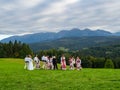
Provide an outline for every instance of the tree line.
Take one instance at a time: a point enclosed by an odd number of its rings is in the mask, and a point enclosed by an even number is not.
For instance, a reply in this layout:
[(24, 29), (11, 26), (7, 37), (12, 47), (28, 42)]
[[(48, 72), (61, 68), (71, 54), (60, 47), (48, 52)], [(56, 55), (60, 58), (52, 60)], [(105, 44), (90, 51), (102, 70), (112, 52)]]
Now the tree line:
[(19, 43), (16, 39), (14, 42), (10, 41), (8, 42), (10, 43), (0, 43), (0, 58), (23, 58), (28, 54), (33, 54), (32, 50), (30, 49), (29, 45), (25, 44), (26, 43), (21, 43), (19, 40)]
[(39, 50), (36, 52), (31, 50), (31, 49), (28, 44), (22, 43), (19, 41), (19, 42), (15, 40), (14, 42), (4, 43), (0, 43), (0, 58), (24, 58), (26, 55), (31, 54), (33, 57), (36, 53), (38, 56), (40, 60), (43, 55), (56, 56), (57, 58), (57, 62), (60, 63), (60, 58), (62, 55), (63, 54), (65, 55), (67, 64), (69, 65), (69, 57), (74, 56), (76, 58), (78, 55), (81, 58), (82, 62), (82, 67), (87, 68), (108, 68), (106, 67), (115, 68), (120, 68), (120, 45), (106, 46), (98, 47), (84, 48), (80, 50), (72, 51), (67, 50), (64, 48), (60, 49), (56, 49), (52, 48), (54, 49), (44, 50)]
[[(66, 59), (66, 64), (69, 65), (69, 58), (72, 56), (74, 56), (75, 59), (78, 55), (82, 61), (82, 67), (87, 68), (120, 68), (120, 66), (118, 62), (113, 62), (116, 61), (116, 60), (113, 61), (112, 59), (104, 57), (97, 57), (89, 55), (82, 55), (81, 50), (80, 52), (78, 51), (69, 51), (71, 52), (67, 51), (52, 49), (48, 49), (50, 50), (40, 50), (38, 53), (39, 58), (41, 58), (42, 55), (48, 55), (52, 56), (53, 55), (57, 56), (57, 60), (59, 64), (60, 62), (60, 58), (62, 55), (63, 53), (65, 55)], [(119, 61), (120, 63), (120, 60), (118, 60)]]

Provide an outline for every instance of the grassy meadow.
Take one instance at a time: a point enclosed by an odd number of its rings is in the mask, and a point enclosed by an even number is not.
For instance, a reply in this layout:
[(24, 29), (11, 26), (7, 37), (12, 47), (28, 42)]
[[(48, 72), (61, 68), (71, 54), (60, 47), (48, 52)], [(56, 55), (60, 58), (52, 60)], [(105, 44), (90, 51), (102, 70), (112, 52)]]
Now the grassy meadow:
[(80, 71), (74, 70), (73, 71), (68, 69), (66, 71), (58, 70), (44, 70), (42, 69), (30, 71), (24, 69), (24, 60), (22, 59), (4, 58), (1, 58), (0, 61), (0, 90), (120, 90), (120, 70), (118, 69), (96, 69), (84, 68)]

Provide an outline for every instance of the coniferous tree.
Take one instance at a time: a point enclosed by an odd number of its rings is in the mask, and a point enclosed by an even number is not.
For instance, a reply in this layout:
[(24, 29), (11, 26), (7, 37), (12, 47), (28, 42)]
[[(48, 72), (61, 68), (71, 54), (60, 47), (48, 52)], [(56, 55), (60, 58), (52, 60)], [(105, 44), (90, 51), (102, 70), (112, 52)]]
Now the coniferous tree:
[(8, 46), (8, 52), (7, 52), (9, 55), (9, 57), (13, 57), (13, 45), (12, 41), (9, 41)]
[(29, 45), (19, 42), (18, 43), (16, 39), (15, 42), (11, 42), (11, 41), (8, 43), (0, 43), (0, 57), (3, 58), (10, 58), (8, 57), (15, 58), (24, 58), (27, 54), (31, 54), (32, 56), (33, 53), (29, 46)]
[(32, 51), (28, 45), (24, 43), (22, 45), (22, 49), (20, 51), (20, 57), (22, 58), (29, 54), (33, 55)]
[(111, 59), (107, 59), (105, 63), (105, 66), (103, 67), (108, 68), (114, 68), (114, 65)]
[(3, 45), (5, 44), (1, 43), (0, 44), (0, 58), (1, 58), (5, 57), (6, 53), (4, 50), (4, 46)]

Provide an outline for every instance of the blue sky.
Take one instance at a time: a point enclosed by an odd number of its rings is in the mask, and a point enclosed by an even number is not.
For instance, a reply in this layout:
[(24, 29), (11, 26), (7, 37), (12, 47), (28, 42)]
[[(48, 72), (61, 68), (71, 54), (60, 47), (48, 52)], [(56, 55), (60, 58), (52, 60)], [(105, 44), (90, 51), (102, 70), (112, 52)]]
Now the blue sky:
[(77, 28), (82, 29), (89, 28), (94, 30), (99, 29), (103, 29), (112, 32), (119, 32), (120, 30), (120, 0), (0, 0), (0, 39), (4, 38), (10, 35), (20, 35), (32, 33), (45, 32), (57, 32), (61, 30), (69, 30), (73, 28)]

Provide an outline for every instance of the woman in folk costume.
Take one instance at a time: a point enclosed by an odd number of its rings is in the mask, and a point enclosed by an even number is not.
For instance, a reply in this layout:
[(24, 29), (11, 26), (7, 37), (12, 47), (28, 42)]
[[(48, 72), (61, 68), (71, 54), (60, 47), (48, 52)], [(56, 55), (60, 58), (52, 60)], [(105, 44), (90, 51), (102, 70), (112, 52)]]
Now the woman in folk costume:
[(78, 57), (77, 56), (76, 63), (76, 69), (79, 70), (81, 69), (81, 59)]
[(40, 61), (37, 55), (34, 57), (35, 67), (37, 69), (41, 68), (40, 67)]
[(53, 58), (51, 56), (49, 59), (49, 69), (53, 69)]
[(73, 57), (73, 69), (75, 66), (75, 59), (73, 55), (72, 59)]
[(74, 65), (73, 58), (71, 56), (69, 59), (70, 70), (73, 70), (74, 69)]
[(61, 68), (62, 70), (66, 70), (66, 62), (65, 57), (66, 56), (62, 55), (61, 60)]
[(50, 65), (50, 61), (49, 63), (50, 59), (49, 56), (46, 56), (46, 62), (45, 69), (50, 69), (50, 66), (49, 68)]

